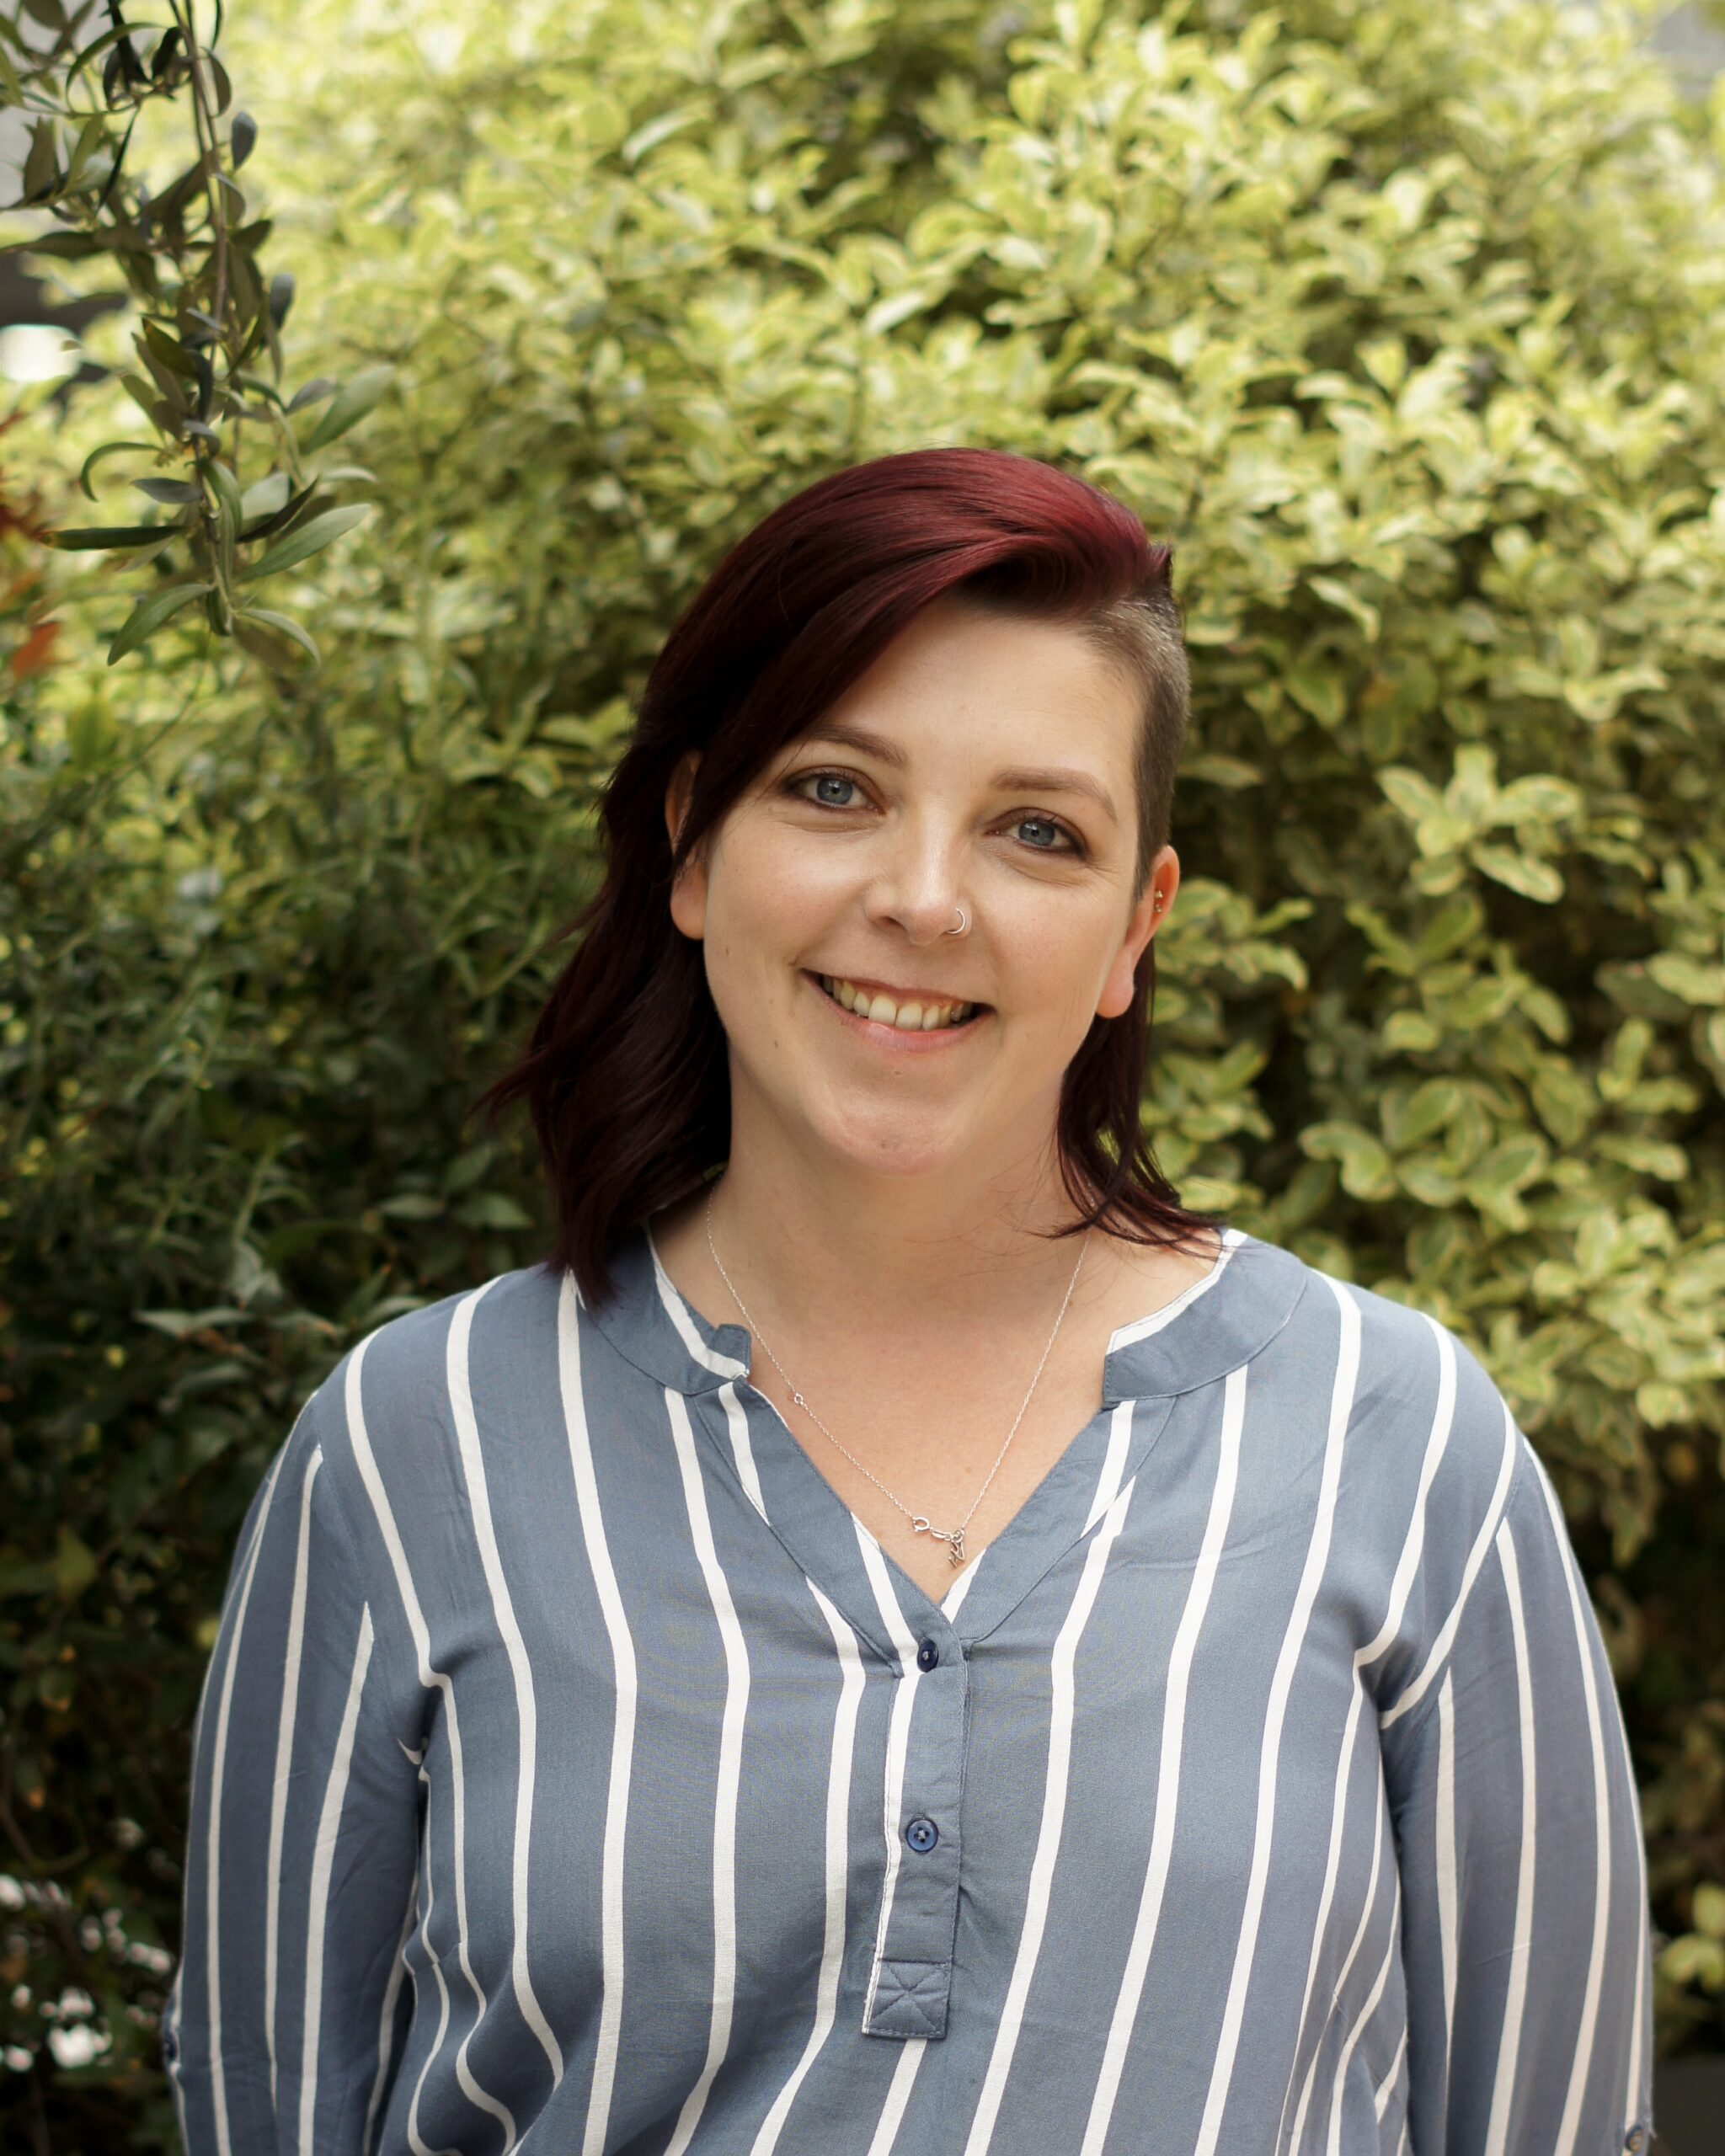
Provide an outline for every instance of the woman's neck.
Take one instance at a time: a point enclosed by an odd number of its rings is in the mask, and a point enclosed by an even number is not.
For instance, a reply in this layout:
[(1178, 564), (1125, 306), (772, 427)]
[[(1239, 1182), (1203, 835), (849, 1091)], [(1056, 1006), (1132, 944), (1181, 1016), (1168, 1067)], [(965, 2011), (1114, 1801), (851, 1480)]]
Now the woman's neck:
[(1032, 1315), (1063, 1291), (1079, 1256), (1079, 1236), (1054, 1234), (1081, 1217), (1058, 1180), (999, 1177), (942, 1188), (937, 1178), (841, 1176), (826, 1182), (761, 1171), (734, 1160), (717, 1184), (700, 1198), (697, 1230), (704, 1251), (709, 1220), (713, 1246), (753, 1309), (748, 1281), (766, 1306), (802, 1321), (821, 1313), (845, 1313), (845, 1322), (907, 1341), (1023, 1310)]

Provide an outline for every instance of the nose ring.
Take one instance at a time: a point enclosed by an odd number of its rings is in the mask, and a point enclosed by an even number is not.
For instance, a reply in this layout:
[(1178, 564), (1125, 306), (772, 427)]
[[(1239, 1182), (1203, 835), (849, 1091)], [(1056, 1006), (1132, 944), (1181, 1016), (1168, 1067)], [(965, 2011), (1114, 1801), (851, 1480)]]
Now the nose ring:
[(943, 932), (948, 935), (961, 935), (967, 932), (969, 926), (968, 919), (961, 905), (957, 907), (959, 916), (959, 926)]

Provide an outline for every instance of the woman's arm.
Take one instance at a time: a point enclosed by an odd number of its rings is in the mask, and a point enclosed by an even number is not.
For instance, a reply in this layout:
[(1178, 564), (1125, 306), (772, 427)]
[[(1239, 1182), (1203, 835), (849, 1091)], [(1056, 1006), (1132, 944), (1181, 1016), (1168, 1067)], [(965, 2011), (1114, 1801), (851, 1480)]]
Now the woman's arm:
[(1448, 1605), (1454, 1630), (1410, 1713), (1391, 1703), (1382, 1714), (1382, 1743), (1402, 1876), (1411, 2139), (1420, 2156), (1500, 2156), (1536, 2147), (1553, 2156), (1642, 2156), (1651, 2139), (1651, 2016), (1645, 1873), (1637, 1802), (1623, 1726), (1603, 1644), (1550, 1480), (1525, 1438), (1512, 1432), (1514, 1467), (1500, 1514), (1481, 1522), (1474, 1577)]
[(254, 2156), (296, 2150), (338, 2156), (368, 2148), (398, 2044), (402, 1954), (415, 1886), (419, 1837), (415, 1762), (405, 1748), (374, 1581), (365, 1579), (321, 1434), (323, 1413), (341, 1400), (339, 1371), (306, 1406), (254, 1502), (238, 1543), (195, 1732), (182, 1959), (164, 2025), (163, 2051), (178, 2100), (187, 2156)]

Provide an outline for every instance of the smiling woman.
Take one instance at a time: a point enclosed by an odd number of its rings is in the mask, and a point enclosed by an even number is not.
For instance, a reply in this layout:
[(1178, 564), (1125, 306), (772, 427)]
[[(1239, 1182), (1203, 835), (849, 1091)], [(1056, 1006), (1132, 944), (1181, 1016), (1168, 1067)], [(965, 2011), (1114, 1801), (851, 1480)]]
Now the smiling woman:
[(190, 2152), (580, 2149), (585, 2156), (1132, 2156), (1163, 2146), (1209, 2156), (1599, 2156), (1648, 2143), (1650, 2019), (1646, 1901), (1635, 1793), (1606, 1658), (1549, 1480), (1483, 1369), (1441, 1325), (1183, 1209), (1139, 1132), (1155, 938), (1179, 889), (1168, 825), (1188, 686), (1167, 553), (1108, 496), (1039, 462), (940, 449), (841, 471), (782, 505), (723, 561), (666, 640), (604, 807), (609, 871), (521, 1061), (488, 1097), (531, 1107), (557, 1216), (547, 1259), (379, 1326), (312, 1395), (243, 1532), (198, 1726), (183, 1963), (165, 2036)]

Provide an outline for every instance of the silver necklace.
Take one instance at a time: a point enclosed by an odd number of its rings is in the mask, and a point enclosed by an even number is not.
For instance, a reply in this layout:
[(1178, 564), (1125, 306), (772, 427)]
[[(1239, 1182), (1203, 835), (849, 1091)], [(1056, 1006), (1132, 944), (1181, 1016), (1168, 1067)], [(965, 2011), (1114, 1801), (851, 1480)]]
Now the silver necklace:
[(718, 1255), (711, 1234), (710, 1218), (716, 1183), (705, 1208), (706, 1235), (710, 1252), (751, 1334), (758, 1339), (789, 1390), (791, 1400), (814, 1422), (830, 1443), (910, 1520), (913, 1532), (948, 1544), (949, 1564), (956, 1570), (965, 1563), (964, 1539), (969, 1523), (991, 1486), (1019, 1426), (1065, 1315), (1088, 1245), (1088, 1230), (1081, 1239), (1079, 1256), (1059, 1313), (1017, 1417), (985, 1481), (958, 1526), (944, 1531), (932, 1527), (927, 1517), (915, 1513), (833, 1434), (797, 1388), (759, 1331)]

